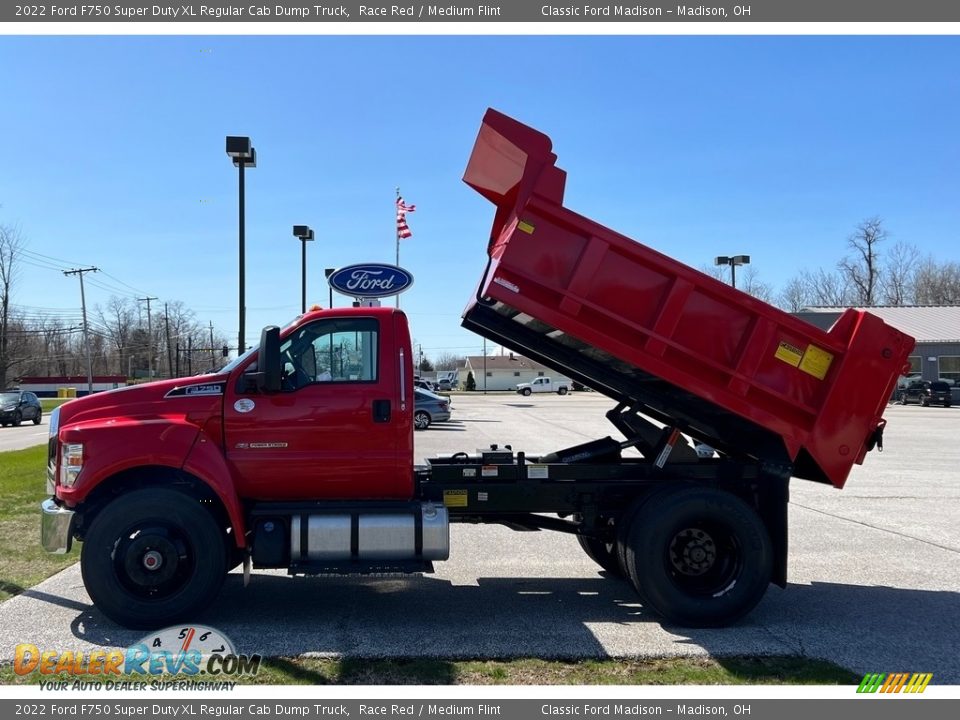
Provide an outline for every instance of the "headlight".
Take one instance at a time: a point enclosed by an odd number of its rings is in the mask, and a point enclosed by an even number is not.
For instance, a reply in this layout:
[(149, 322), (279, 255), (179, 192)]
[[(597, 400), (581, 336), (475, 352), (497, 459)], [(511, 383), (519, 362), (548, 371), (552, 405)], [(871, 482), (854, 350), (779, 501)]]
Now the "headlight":
[(10, 412), (16, 410), (17, 405), (13, 405), (3, 408), (4, 413), (5, 412)]
[(73, 487), (82, 468), (83, 462), (83, 443), (68, 443), (63, 445), (62, 450), (60, 468), (60, 484), (64, 487), (68, 488)]

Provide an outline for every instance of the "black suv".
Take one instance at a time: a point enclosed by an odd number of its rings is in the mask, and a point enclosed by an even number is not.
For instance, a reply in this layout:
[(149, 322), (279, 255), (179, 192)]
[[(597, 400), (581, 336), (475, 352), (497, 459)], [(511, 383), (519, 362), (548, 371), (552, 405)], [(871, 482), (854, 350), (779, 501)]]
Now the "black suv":
[(913, 381), (902, 392), (900, 401), (904, 406), (910, 402), (915, 401), (925, 407), (931, 404), (941, 404), (945, 407), (950, 407), (952, 403), (952, 394), (950, 386), (946, 383), (941, 381), (928, 382), (924, 381)]
[(15, 390), (0, 391), (0, 424), (4, 427), (10, 425), (19, 426), (23, 420), (32, 420), (35, 425), (39, 425), (42, 418), (42, 410), (40, 401), (34, 393)]

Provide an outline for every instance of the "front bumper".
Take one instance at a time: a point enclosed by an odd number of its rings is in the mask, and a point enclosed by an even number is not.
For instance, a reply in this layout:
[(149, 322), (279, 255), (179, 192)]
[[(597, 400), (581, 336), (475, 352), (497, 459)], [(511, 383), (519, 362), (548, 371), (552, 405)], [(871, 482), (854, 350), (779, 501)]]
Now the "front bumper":
[(56, 504), (53, 500), (48, 498), (41, 505), (42, 514), (41, 525), (41, 540), (43, 548), (48, 552), (56, 554), (64, 554), (70, 551), (72, 545), (73, 525), (75, 512)]

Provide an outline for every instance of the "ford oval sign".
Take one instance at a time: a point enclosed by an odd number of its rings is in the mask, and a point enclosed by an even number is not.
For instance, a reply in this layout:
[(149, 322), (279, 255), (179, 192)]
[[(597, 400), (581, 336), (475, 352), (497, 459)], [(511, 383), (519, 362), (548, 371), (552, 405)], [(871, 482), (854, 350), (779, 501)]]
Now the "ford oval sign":
[(357, 298), (378, 298), (396, 295), (408, 289), (413, 283), (413, 275), (402, 268), (392, 265), (370, 263), (352, 265), (339, 269), (331, 274), (328, 280), (331, 287), (343, 294)]

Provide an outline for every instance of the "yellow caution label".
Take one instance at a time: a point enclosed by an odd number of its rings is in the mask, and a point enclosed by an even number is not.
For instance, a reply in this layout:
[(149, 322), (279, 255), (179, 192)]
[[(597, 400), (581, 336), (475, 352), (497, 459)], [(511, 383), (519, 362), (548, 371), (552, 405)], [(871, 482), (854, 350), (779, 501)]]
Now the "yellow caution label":
[(535, 229), (533, 225), (524, 221), (520, 221), (518, 224), (518, 229), (528, 234), (532, 234)]
[(444, 490), (443, 494), (444, 504), (447, 507), (468, 507), (468, 491), (464, 489), (465, 490)]
[(795, 367), (799, 367), (804, 354), (801, 349), (781, 340), (775, 353), (776, 358), (789, 364)]
[(832, 354), (811, 344), (807, 348), (799, 365), (799, 369), (821, 380), (825, 378), (833, 359)]

